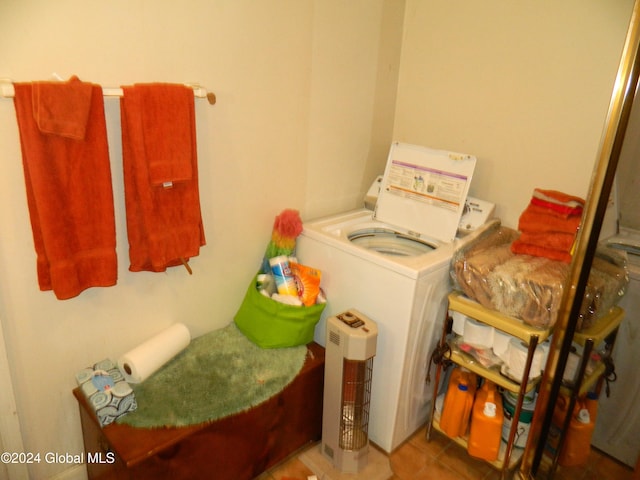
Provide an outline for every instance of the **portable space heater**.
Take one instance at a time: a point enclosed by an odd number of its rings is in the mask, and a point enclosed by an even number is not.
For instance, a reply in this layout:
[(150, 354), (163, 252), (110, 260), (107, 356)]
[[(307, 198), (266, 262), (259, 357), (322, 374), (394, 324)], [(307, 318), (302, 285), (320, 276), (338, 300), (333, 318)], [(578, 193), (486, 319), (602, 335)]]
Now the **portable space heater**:
[(359, 473), (367, 464), (369, 450), (368, 429), (373, 359), (376, 352), (377, 324), (357, 311), (352, 309), (327, 319), (326, 336), (322, 436), (322, 454), (326, 457), (336, 470), (346, 473)]

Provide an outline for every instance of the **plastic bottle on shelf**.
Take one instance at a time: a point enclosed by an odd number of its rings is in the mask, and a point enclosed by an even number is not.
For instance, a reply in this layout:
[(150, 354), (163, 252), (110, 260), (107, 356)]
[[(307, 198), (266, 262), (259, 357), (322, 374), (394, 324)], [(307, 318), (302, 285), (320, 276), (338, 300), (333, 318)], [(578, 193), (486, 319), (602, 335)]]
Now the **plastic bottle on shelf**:
[(582, 465), (587, 462), (591, 449), (590, 447), (591, 439), (595, 425), (594, 421), (591, 417), (584, 400), (579, 400), (576, 404), (566, 435), (558, 458), (558, 464), (562, 466), (575, 466)]
[(473, 404), (475, 393), (477, 378), (473, 373), (456, 367), (452, 372), (445, 398), (440, 421), (440, 427), (445, 434), (452, 438), (465, 435), (468, 428), (470, 415)]
[(495, 384), (489, 380), (485, 380), (482, 386), (478, 391), (473, 406), (467, 450), (469, 454), (474, 457), (490, 461), (497, 461), (500, 448), (502, 428), (504, 417), (502, 399), (498, 392)]

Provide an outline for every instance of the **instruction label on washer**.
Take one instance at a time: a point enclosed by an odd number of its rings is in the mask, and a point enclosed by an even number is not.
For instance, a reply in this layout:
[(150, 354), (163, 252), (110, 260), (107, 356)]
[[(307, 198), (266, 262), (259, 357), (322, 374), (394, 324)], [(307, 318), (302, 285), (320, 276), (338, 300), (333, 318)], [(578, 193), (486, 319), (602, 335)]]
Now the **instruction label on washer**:
[(456, 212), (465, 199), (468, 176), (409, 163), (397, 160), (393, 160), (390, 166), (386, 188), (389, 193)]

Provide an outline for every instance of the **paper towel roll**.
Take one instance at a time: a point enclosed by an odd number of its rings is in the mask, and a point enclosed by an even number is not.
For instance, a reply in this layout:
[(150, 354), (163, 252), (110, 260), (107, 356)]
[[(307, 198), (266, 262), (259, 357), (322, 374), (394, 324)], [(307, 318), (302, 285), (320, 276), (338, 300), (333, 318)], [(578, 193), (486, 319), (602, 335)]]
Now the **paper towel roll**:
[(118, 366), (126, 381), (130, 383), (140, 383), (151, 375), (163, 365), (184, 349), (190, 342), (190, 333), (186, 326), (180, 323), (176, 323), (123, 355), (118, 361)]
[(510, 335), (499, 330), (494, 330), (493, 344), (492, 346), (494, 354), (504, 361), (507, 361), (506, 353), (510, 342), (514, 337)]
[[(506, 369), (506, 374), (510, 377), (520, 382), (523, 380), (525, 367), (528, 354), (528, 347), (520, 340), (516, 338), (512, 338), (507, 348), (505, 365)], [(538, 345), (535, 351), (533, 357), (529, 374), (529, 378), (535, 378), (539, 376), (543, 367), (542, 361), (545, 352)]]
[(477, 348), (491, 348), (493, 344), (494, 328), (488, 325), (481, 323), (467, 317), (464, 328), (463, 341), (465, 343), (473, 346)]
[(454, 333), (460, 336), (464, 336), (464, 328), (466, 321), (468, 317), (461, 313), (456, 311), (452, 311), (451, 316), (453, 321), (452, 324), (452, 329)]

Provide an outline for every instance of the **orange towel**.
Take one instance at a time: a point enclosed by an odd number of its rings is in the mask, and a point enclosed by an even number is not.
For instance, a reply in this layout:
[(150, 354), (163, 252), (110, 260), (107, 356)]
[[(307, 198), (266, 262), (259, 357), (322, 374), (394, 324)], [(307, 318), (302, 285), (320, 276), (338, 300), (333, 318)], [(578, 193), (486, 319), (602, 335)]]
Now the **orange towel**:
[[(20, 134), (27, 198), (37, 259), (38, 282), (41, 290), (52, 290), (58, 299), (73, 298), (89, 287), (114, 285), (117, 280), (117, 265), (113, 198), (102, 89), (98, 86), (73, 80), (68, 82), (16, 83), (14, 104)], [(90, 94), (89, 101), (90, 109), (86, 111), (86, 91)], [(43, 125), (44, 132), (39, 129), (38, 120)], [(62, 112), (59, 123), (56, 112)]]
[(585, 204), (585, 200), (579, 197), (570, 195), (553, 190), (546, 190), (535, 188), (531, 200), (531, 204), (545, 208), (549, 214), (566, 218), (573, 215), (581, 215)]
[(541, 246), (528, 244), (516, 239), (511, 245), (511, 251), (516, 254), (523, 254), (540, 257), (548, 258), (552, 260), (560, 261), (566, 263), (570, 263), (572, 256), (570, 252), (558, 250)]
[[(130, 271), (165, 271), (167, 267), (179, 265), (199, 254), (199, 248), (205, 244), (205, 240), (199, 201), (195, 125), (195, 109), (192, 89), (183, 85), (147, 84), (123, 87), (124, 96), (121, 100), (121, 113), (125, 199), (130, 266)], [(152, 177), (151, 171), (159, 172), (160, 178), (167, 172), (179, 172), (176, 176), (165, 177), (172, 186), (165, 188)], [(152, 101), (153, 116), (146, 111)], [(177, 158), (166, 154), (176, 152)], [(159, 111), (163, 104), (166, 110)], [(188, 169), (184, 166), (188, 159)]]
[(585, 202), (583, 198), (558, 191), (535, 188), (533, 193), (532, 198), (536, 198), (562, 206), (572, 208), (584, 206)]
[(86, 127), (92, 102), (92, 94), (93, 86), (89, 83), (81, 82), (76, 75), (67, 82), (34, 82), (32, 86), (33, 114), (39, 129), (43, 133), (48, 133), (81, 140), (85, 137)]
[(581, 217), (585, 201), (581, 198), (553, 190), (546, 190), (535, 188), (528, 206), (522, 213), (519, 219), (518, 229), (522, 232), (519, 238), (511, 244), (511, 251), (516, 254), (524, 254), (547, 258), (567, 263), (571, 262), (574, 240), (581, 222)]
[(581, 215), (571, 215), (566, 218), (552, 214), (546, 208), (531, 204), (530, 203), (520, 216), (518, 227), (519, 231), (526, 231), (539, 233), (552, 232), (558, 232), (572, 234), (576, 234), (581, 222)]
[(523, 231), (518, 240), (523, 243), (568, 252), (572, 250), (576, 235), (567, 233), (557, 232), (549, 232), (543, 233)]
[(156, 186), (171, 182), (187, 181), (193, 179), (192, 162), (195, 155), (194, 101), (193, 90), (187, 86), (156, 83), (150, 86), (141, 85), (137, 90), (142, 107), (141, 113), (145, 152), (148, 164), (149, 176), (152, 185)]

